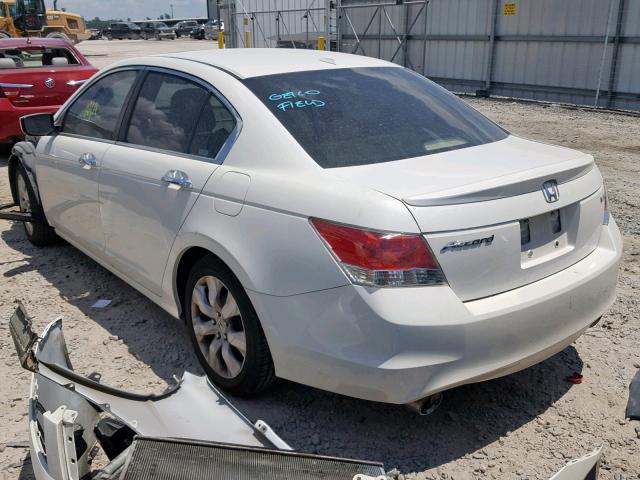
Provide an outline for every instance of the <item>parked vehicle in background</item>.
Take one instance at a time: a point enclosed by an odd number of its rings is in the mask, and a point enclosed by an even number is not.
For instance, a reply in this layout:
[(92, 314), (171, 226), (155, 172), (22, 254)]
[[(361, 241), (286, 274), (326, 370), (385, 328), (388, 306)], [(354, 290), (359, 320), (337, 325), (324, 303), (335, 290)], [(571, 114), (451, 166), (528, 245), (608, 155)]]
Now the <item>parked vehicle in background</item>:
[(219, 32), (224, 30), (224, 22), (220, 20), (214, 19), (207, 21), (204, 25), (204, 39), (209, 40), (217, 40)]
[(0, 38), (12, 37), (33, 36), (53, 38), (60, 38), (75, 43), (89, 38), (89, 34), (86, 30), (84, 20), (82, 16), (74, 13), (56, 10), (56, 7), (45, 11), (44, 0), (0, 0)]
[(78, 14), (66, 11), (58, 10), (54, 8), (46, 10), (46, 17), (45, 36), (51, 38), (61, 38), (69, 41), (73, 43), (77, 43), (84, 40), (90, 39), (92, 33), (86, 29), (84, 18)]
[(197, 40), (202, 40), (206, 37), (205, 36), (204, 24), (199, 24), (193, 28), (192, 29), (190, 33), (190, 37)]
[(115, 22), (111, 23), (109, 27), (103, 31), (103, 36), (110, 40), (116, 39), (120, 40), (125, 39), (137, 39), (141, 38), (141, 30), (140, 26), (130, 22)]
[(99, 29), (90, 29), (89, 32), (90, 32), (90, 36), (89, 40), (97, 40), (102, 39), (102, 31)]
[(457, 385), (499, 377), (529, 367), (565, 349), (608, 310), (614, 300), (623, 239), (609, 211), (604, 181), (591, 155), (516, 137), (483, 116), (459, 98), (413, 71), (378, 59), (326, 51), (274, 49), (231, 49), (167, 54), (118, 62), (87, 83), (56, 115), (40, 114), (21, 118), (25, 133), (40, 137), (36, 145), (24, 142), (14, 149), (29, 153), (9, 158), (9, 180), (20, 209), (36, 213), (49, 223), (25, 223), (26, 236), (35, 244), (48, 243), (57, 233), (178, 318), (184, 317), (197, 356), (211, 380), (235, 394), (251, 395), (270, 386), (277, 377), (364, 399), (399, 404), (433, 405), (432, 396)]
[(23, 0), (0, 0), (1, 13), (0, 14), (0, 38), (31, 36), (41, 36), (46, 20), (45, 6), (43, 0), (38, 0), (26, 2)]
[(45, 112), (54, 112), (89, 78), (97, 71), (79, 51), (66, 41), (59, 39), (33, 38), (17, 38), (15, 39), (0, 39), (0, 142), (14, 141), (23, 136), (18, 119), (24, 115)]
[(158, 40), (168, 39), (172, 40), (176, 38), (176, 34), (174, 30), (166, 25), (164, 22), (150, 21), (152, 22), (144, 22), (139, 24), (141, 30), (140, 34), (141, 38), (145, 40), (154, 38)]
[(183, 21), (180, 21), (173, 27), (177, 37), (189, 36), (192, 30), (198, 26), (198, 21), (187, 20)]

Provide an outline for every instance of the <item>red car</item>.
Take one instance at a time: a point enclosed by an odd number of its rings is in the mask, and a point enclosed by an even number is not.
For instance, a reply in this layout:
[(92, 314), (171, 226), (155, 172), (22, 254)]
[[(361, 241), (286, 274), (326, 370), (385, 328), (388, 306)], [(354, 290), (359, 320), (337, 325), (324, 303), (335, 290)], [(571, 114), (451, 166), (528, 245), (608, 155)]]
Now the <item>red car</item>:
[(77, 49), (63, 39), (33, 38), (0, 38), (0, 142), (12, 141), (23, 136), (18, 118), (25, 115), (37, 113), (55, 112), (76, 90), (83, 83), (97, 71)]

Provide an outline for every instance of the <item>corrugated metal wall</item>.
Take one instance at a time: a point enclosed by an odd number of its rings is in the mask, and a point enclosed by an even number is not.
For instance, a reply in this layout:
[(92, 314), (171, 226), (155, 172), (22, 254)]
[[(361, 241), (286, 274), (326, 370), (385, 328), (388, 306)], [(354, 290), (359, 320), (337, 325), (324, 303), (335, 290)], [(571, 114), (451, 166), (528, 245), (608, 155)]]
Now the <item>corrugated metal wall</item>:
[[(408, 66), (454, 91), (640, 110), (640, 0), (427, 0), (390, 1), (386, 0), (336, 0), (331, 23), (334, 41), (340, 51), (378, 57)], [(318, 31), (324, 32), (326, 0), (230, 0), (236, 12), (273, 11), (313, 8)], [(237, 46), (242, 46), (242, 32), (250, 27), (242, 24), (242, 15), (235, 15)], [(304, 23), (292, 20), (302, 15), (292, 12), (287, 23), (298, 33), (306, 32)], [(274, 27), (262, 19), (266, 39), (275, 36)], [(274, 42), (264, 41), (253, 46), (275, 46)]]

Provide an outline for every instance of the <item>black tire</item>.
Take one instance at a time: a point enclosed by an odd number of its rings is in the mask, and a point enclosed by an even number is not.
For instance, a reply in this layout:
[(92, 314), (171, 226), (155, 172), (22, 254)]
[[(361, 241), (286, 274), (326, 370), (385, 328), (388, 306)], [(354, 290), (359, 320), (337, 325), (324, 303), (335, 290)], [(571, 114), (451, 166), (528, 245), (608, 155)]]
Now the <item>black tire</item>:
[[(276, 380), (274, 366), (266, 339), (258, 317), (245, 290), (232, 272), (213, 255), (207, 255), (198, 261), (193, 267), (186, 281), (184, 310), (187, 327), (196, 355), (200, 363), (208, 376), (213, 382), (232, 394), (240, 396), (253, 396), (272, 386)], [(238, 306), (246, 340), (246, 352), (241, 370), (234, 378), (227, 378), (217, 373), (209, 364), (202, 351), (195, 334), (191, 308), (193, 292), (198, 281), (207, 276), (213, 276), (220, 280), (236, 300)]]
[[(56, 243), (59, 239), (54, 230), (48, 223), (45, 218), (43, 210), (34, 193), (26, 172), (24, 166), (20, 163), (15, 172), (15, 186), (18, 198), (19, 207), (22, 212), (29, 212), (42, 218), (43, 222), (34, 223), (24, 222), (23, 225), (26, 237), (33, 244), (37, 246), (44, 246)], [(21, 182), (23, 182), (28, 198), (28, 208), (24, 201), (20, 199), (22, 193)]]
[(55, 38), (62, 39), (70, 43), (73, 43), (69, 37), (65, 33), (59, 32), (52, 32), (48, 34), (47, 33), (46, 38)]

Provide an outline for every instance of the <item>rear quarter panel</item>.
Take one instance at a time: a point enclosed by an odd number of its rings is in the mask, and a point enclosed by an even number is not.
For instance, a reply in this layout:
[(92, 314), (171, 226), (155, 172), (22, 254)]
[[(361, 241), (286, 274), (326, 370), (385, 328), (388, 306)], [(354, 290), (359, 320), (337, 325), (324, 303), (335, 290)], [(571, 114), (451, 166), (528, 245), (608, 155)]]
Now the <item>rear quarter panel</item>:
[[(314, 162), (268, 110), (240, 81), (218, 70), (185, 61), (180, 69), (209, 80), (235, 108), (243, 120), (240, 134), (222, 166), (211, 176), (176, 239), (165, 276), (163, 292), (175, 294), (174, 280), (178, 261), (184, 251), (191, 246), (201, 246), (218, 255), (234, 272), (245, 288), (267, 294), (285, 296), (344, 285), (349, 282), (308, 221), (310, 216), (371, 228), (401, 232), (418, 232), (418, 227), (408, 210), (399, 200), (364, 187), (358, 187), (327, 173)], [(222, 179), (226, 172), (236, 172), (250, 177), (248, 189), (228, 192)], [(221, 213), (216, 208), (216, 202), (236, 204), (240, 213), (234, 216)], [(176, 68), (177, 63), (167, 60), (167, 65)]]

